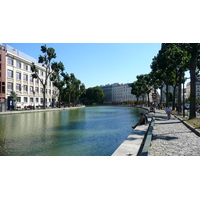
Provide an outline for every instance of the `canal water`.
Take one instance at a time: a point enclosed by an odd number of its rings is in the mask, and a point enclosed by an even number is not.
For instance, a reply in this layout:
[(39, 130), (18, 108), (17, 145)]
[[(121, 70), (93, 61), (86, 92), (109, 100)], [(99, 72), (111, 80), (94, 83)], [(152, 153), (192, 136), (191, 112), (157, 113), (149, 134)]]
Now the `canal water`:
[(0, 155), (3, 156), (110, 156), (126, 138), (132, 131), (131, 127), (138, 121), (141, 110), (138, 108), (119, 106), (92, 106), (83, 108), (71, 110), (53, 111), (29, 113), (25, 113), (8, 115), (0, 115)]

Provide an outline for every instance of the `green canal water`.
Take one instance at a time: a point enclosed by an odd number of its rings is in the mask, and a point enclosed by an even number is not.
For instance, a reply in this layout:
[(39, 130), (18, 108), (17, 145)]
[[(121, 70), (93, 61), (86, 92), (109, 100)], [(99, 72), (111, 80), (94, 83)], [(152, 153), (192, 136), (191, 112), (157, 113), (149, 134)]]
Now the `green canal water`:
[(93, 106), (72, 110), (53, 111), (5, 115), (0, 115), (0, 155), (3, 156), (110, 156), (131, 132), (132, 131), (131, 126), (135, 124), (138, 121), (141, 110), (133, 107), (113, 106)]

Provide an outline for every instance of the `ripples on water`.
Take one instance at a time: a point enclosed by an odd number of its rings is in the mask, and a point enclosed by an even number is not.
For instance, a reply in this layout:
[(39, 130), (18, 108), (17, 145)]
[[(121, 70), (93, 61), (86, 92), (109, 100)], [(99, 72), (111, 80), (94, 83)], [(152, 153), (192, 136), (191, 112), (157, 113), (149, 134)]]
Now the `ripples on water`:
[(5, 115), (0, 115), (0, 155), (36, 156), (107, 156), (111, 155), (116, 149), (131, 132), (131, 126), (138, 121), (140, 110), (132, 107), (112, 106), (95, 106), (93, 107), (88, 107), (74, 110), (52, 111), (21, 114)]

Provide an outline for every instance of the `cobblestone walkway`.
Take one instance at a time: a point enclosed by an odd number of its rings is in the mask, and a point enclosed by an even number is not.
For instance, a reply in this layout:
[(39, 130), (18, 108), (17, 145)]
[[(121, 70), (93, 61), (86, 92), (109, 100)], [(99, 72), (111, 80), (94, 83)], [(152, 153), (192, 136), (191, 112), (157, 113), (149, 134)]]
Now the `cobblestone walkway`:
[(150, 148), (149, 151), (149, 156), (199, 156), (200, 154), (200, 138), (177, 119), (173, 116), (172, 115), (170, 120), (167, 119), (167, 116), (164, 110), (156, 110), (155, 117), (155, 122), (154, 126), (153, 135)]

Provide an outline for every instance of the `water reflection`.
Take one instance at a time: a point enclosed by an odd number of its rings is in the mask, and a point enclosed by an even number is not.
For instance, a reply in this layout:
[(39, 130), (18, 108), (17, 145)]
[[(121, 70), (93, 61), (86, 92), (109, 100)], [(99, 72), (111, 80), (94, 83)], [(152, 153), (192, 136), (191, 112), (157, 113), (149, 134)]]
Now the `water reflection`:
[(69, 110), (45, 112), (31, 113), (0, 116), (0, 155), (35, 155), (39, 156), (46, 155), (56, 156), (61, 155), (87, 155), (111, 155), (131, 131), (131, 127), (138, 119), (140, 110), (128, 107), (122, 107), (102, 106), (100, 107), (89, 107), (73, 110)]

